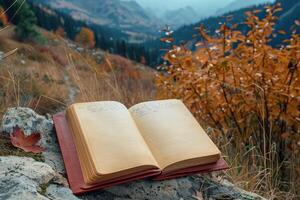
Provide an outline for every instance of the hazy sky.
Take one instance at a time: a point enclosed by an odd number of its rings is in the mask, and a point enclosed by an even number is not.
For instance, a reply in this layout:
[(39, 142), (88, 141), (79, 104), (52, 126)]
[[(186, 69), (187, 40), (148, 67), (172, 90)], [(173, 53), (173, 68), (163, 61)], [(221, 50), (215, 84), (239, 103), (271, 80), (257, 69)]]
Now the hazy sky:
[(235, 0), (135, 0), (142, 5), (140, 6), (153, 8), (161, 10), (171, 10), (176, 9), (181, 7), (192, 6), (196, 10), (199, 12), (203, 12), (203, 16), (210, 13), (211, 14), (219, 9), (224, 7), (229, 4)]
[[(197, 12), (199, 16), (205, 17), (213, 15), (218, 11), (221, 9), (225, 8), (226, 6), (232, 6), (231, 3), (234, 2), (240, 1), (241, 2), (237, 5), (241, 5), (245, 4), (246, 6), (252, 3), (253, 4), (260, 3), (268, 1), (275, 1), (273, 0), (134, 0), (137, 1), (142, 7), (147, 8), (151, 8), (153, 12), (155, 10), (158, 16), (160, 13), (164, 13), (167, 10), (172, 10), (184, 7), (189, 6), (193, 7), (196, 12)], [(227, 11), (229, 9), (231, 9), (227, 7)]]
[(234, 0), (135, 0), (138, 2), (142, 5), (148, 7), (167, 7), (171, 9), (174, 8), (184, 7), (189, 5), (191, 6), (202, 7), (200, 6), (207, 7), (221, 7), (232, 2)]

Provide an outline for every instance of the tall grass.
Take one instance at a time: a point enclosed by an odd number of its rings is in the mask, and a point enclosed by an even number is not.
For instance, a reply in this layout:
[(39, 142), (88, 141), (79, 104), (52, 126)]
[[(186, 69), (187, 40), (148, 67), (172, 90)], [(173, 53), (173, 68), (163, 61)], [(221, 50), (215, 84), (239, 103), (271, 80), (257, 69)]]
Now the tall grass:
[(154, 74), (152, 70), (146, 68), (140, 64), (134, 63), (120, 56), (105, 54), (101, 63), (96, 63), (95, 60), (88, 56), (77, 55), (84, 61), (84, 65), (77, 65), (74, 63), (74, 59), (72, 55), (69, 56), (70, 67), (69, 71), (74, 84), (78, 89), (78, 96), (76, 101), (89, 101), (112, 100), (122, 102), (127, 106), (131, 106), (139, 102), (154, 99), (155, 95)]

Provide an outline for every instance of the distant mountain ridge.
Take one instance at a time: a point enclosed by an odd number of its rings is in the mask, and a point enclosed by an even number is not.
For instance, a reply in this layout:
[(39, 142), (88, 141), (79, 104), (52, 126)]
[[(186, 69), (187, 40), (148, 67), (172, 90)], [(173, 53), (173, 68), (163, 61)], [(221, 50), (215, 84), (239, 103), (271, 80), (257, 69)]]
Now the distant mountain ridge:
[(225, 7), (221, 9), (219, 9), (216, 13), (216, 15), (220, 15), (223, 14), (237, 10), (245, 8), (256, 5), (268, 3), (272, 3), (276, 0), (235, 0)]
[(34, 3), (38, 3), (43, 4), (49, 6), (54, 9), (72, 16), (73, 19), (85, 21), (87, 23), (92, 24), (109, 26), (109, 27), (122, 29), (129, 32), (136, 32), (149, 33), (154, 34), (154, 29), (159, 27), (159, 23), (158, 23), (150, 18), (147, 13), (139, 4), (134, 1), (108, 0), (40, 0), (39, 2), (32, 0), (28, 0)]
[[(232, 19), (229, 24), (239, 24), (244, 21), (246, 17), (244, 12), (251, 10), (259, 9), (263, 10), (265, 5), (266, 4), (261, 4), (263, 5), (259, 5), (230, 12), (220, 16), (207, 18), (196, 23), (190, 25), (184, 26), (175, 31), (174, 32), (174, 37), (177, 42), (182, 41), (189, 42), (195, 40), (191, 37), (196, 34), (195, 27), (199, 27), (202, 24), (209, 33), (213, 35), (216, 29), (220, 28), (220, 23), (224, 23), (226, 20), (226, 15), (230, 15)], [(284, 11), (279, 12), (277, 15), (279, 18), (275, 27), (275, 31), (284, 30), (288, 33), (285, 35), (278, 35), (276, 39), (273, 42), (273, 44), (281, 44), (282, 40), (288, 37), (291, 32), (290, 28), (293, 26), (296, 19), (300, 20), (300, 14), (299, 10), (300, 6), (300, 0), (277, 0), (272, 4), (280, 3)], [(240, 28), (244, 29), (246, 27), (242, 26)], [(300, 31), (297, 27), (298, 32)]]
[[(216, 30), (220, 28), (220, 24), (226, 23), (229, 26), (233, 24), (237, 24), (239, 30), (244, 32), (248, 29), (244, 22), (246, 18), (245, 12), (253, 10), (264, 10), (265, 5), (259, 5), (230, 12), (220, 16), (211, 17), (201, 20), (196, 23), (188, 25), (183, 26), (173, 32), (173, 37), (177, 45), (183, 43), (188, 49), (195, 50), (195, 43), (202, 40), (199, 34), (199, 29), (195, 29), (201, 25), (204, 25), (205, 29), (208, 34), (213, 36), (216, 34)], [(269, 5), (273, 5), (276, 3), (280, 3), (282, 8), (281, 12), (277, 13), (278, 20), (274, 28), (274, 35), (277, 36), (271, 40), (270, 44), (274, 47), (280, 47), (284, 40), (291, 37), (292, 30), (296, 29), (296, 33), (300, 35), (300, 27), (295, 25), (295, 20), (300, 20), (300, 0), (276, 0), (276, 2)], [(153, 57), (161, 57), (164, 52), (159, 49), (166, 49), (170, 48), (170, 45), (162, 44), (162, 42), (158, 40), (155, 41), (149, 41), (146, 43), (146, 47), (148, 50), (152, 50), (152, 55), (156, 55)], [(287, 34), (278, 34), (280, 30), (284, 30)], [(228, 22), (226, 16), (230, 16), (232, 20)], [(264, 16), (263, 12), (258, 14), (260, 18)], [(163, 61), (161, 59), (158, 63)], [(290, 28), (293, 27), (293, 29)]]

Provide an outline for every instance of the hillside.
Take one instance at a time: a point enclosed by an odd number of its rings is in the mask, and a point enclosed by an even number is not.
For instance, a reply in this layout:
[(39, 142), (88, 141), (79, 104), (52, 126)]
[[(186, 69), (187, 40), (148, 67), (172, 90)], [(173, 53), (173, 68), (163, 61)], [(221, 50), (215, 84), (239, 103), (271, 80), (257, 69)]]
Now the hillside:
[[(5, 58), (3, 58), (0, 62), (1, 94), (5, 94), (0, 97), (0, 108), (1, 114), (9, 106), (17, 105), (30, 107), (35, 109), (42, 113), (55, 113), (71, 103), (86, 100), (98, 100), (113, 99), (122, 101), (129, 105), (142, 101), (147, 95), (147, 100), (154, 92), (154, 88), (153, 83), (154, 73), (152, 69), (119, 56), (105, 53), (104, 51), (97, 49), (85, 49), (70, 40), (65, 40), (43, 29), (38, 29), (45, 39), (44, 44), (30, 43), (24, 43), (16, 40), (13, 32), (14, 26), (10, 28), (0, 32), (0, 52), (8, 52), (17, 48), (15, 53)], [(16, 88), (14, 93), (10, 92)]]
[(185, 7), (173, 10), (166, 11), (161, 17), (164, 21), (166, 25), (167, 24), (171, 26), (174, 29), (180, 28), (181, 26), (191, 24), (196, 22), (201, 18), (200, 15), (197, 10), (189, 6)]
[[(64, 29), (65, 35), (68, 39), (75, 40), (76, 35), (80, 32), (81, 28), (87, 27), (93, 31), (95, 38), (95, 43), (96, 47), (113, 54), (117, 54), (135, 61), (140, 62), (143, 58), (148, 65), (154, 65), (153, 62), (155, 54), (154, 54), (144, 46), (142, 42), (149, 39), (158, 38), (151, 34), (140, 31), (129, 31), (129, 29), (106, 25), (92, 24), (88, 21), (74, 19), (73, 17), (66, 12), (53, 8), (46, 4), (42, 4), (38, 1), (28, 1), (36, 17), (37, 21), (37, 25), (49, 31), (53, 31), (54, 32), (59, 29)], [(13, 17), (14, 13), (8, 12), (9, 17)], [(6, 3), (4, 7), (7, 8), (9, 7), (9, 3)], [(151, 31), (155, 31), (157, 35), (157, 29), (151, 29)], [(8, 2), (10, 2), (6, 0), (0, 0), (1, 1)]]

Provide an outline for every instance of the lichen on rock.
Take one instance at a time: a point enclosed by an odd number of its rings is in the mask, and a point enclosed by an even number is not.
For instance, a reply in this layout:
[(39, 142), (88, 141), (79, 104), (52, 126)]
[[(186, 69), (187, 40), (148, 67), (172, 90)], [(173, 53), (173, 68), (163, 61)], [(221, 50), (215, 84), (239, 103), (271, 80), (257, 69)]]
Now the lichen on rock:
[(13, 132), (16, 126), (23, 130), (25, 135), (28, 136), (32, 134), (33, 133), (40, 133), (52, 131), (53, 127), (53, 121), (50, 119), (44, 116), (39, 115), (32, 110), (33, 109), (22, 107), (17, 107), (13, 108), (9, 108), (3, 117), (2, 122), (1, 130), (3, 133), (7, 133), (9, 134)]
[(11, 156), (7, 157), (0, 157), (0, 199), (20, 199), (25, 200), (38, 199), (44, 200), (49, 199), (39, 193), (40, 188), (39, 187), (40, 184), (44, 184), (50, 181), (55, 175), (54, 170), (48, 165), (44, 163), (38, 162), (31, 158)]

